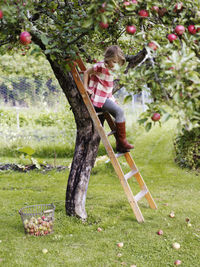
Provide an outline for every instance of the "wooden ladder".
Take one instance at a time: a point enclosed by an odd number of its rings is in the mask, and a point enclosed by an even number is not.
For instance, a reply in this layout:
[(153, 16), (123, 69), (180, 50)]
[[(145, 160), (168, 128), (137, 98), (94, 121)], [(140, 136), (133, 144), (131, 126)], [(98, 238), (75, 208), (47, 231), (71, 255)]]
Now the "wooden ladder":
[[(108, 124), (111, 129), (111, 133), (106, 134), (98, 116), (91, 102), (87, 92), (84, 87), (83, 82), (81, 78), (81, 74), (86, 70), (86, 68), (80, 56), (71, 66), (71, 72), (72, 74), (78, 89), (89, 112), (95, 126), (97, 130), (104, 145), (111, 162), (118, 177), (127, 197), (129, 202), (138, 222), (140, 223), (145, 222), (141, 211), (138, 205), (138, 201), (144, 197), (146, 198), (149, 204), (152, 209), (158, 209), (143, 179), (130, 153), (130, 152), (115, 154), (111, 145), (108, 139), (108, 136), (115, 133), (115, 124), (110, 114), (106, 113), (104, 116)], [(139, 185), (141, 189), (139, 193), (134, 196), (130, 187), (128, 179), (134, 176)], [(124, 174), (118, 159), (118, 157), (124, 156), (131, 170), (128, 173)]]

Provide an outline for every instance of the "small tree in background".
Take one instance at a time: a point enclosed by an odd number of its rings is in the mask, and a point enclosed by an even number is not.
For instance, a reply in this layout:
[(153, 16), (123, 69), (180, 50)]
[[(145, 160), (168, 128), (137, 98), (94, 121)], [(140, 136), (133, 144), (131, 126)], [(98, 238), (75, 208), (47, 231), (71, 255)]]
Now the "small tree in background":
[[(6, 1), (0, 0), (0, 26), (1, 34), (0, 39), (1, 53), (15, 53), (25, 48), (24, 54), (28, 57), (30, 53), (41, 53), (46, 56), (55, 75), (72, 108), (77, 127), (76, 146), (72, 166), (69, 176), (66, 197), (66, 210), (67, 214), (86, 218), (85, 203), (88, 184), (90, 175), (97, 153), (100, 139), (98, 134), (94, 128), (90, 117), (70, 73), (70, 66), (65, 59), (75, 59), (78, 52), (86, 62), (95, 62), (103, 54), (104, 48), (112, 44), (118, 44), (126, 54), (127, 63), (126, 68), (122, 70), (123, 74), (116, 85), (120, 83), (126, 86), (127, 90), (135, 93), (139, 92), (145, 87), (149, 88), (153, 100), (139, 122), (144, 123), (146, 130), (150, 130), (154, 122), (154, 113), (159, 114), (162, 121), (166, 121), (172, 116), (178, 119), (178, 127), (184, 136), (189, 132), (193, 131), (199, 135), (199, 128), (200, 106), (200, 76), (199, 72), (200, 60), (200, 1), (184, 1), (180, 2), (168, 0), (164, 1), (134, 1), (110, 0), (102, 1), (96, 0), (90, 1), (76, 0), (78, 1), (24, 0)], [(162, 109), (162, 103), (171, 108)], [(25, 34), (20, 38), (21, 32), (27, 32), (31, 35)], [(29, 50), (30, 45), (34, 48)]]

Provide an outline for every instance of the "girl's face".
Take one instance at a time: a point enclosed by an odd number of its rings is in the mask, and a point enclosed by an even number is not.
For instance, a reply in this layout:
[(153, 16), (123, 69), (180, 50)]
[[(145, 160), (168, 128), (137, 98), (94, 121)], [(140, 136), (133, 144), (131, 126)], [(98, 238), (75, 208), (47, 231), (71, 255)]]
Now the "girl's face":
[(118, 62), (118, 57), (117, 56), (112, 58), (108, 60), (106, 61), (108, 62), (106, 62), (109, 69), (113, 69)]

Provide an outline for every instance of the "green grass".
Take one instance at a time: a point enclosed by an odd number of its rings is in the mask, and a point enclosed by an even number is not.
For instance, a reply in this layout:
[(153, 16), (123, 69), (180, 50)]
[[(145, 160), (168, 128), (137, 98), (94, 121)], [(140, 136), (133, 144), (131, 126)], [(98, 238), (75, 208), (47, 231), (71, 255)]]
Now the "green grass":
[[(174, 266), (174, 261), (179, 258), (182, 262), (182, 266), (188, 267), (192, 266), (199, 267), (200, 254), (199, 250), (200, 242), (200, 215), (199, 211), (200, 203), (199, 193), (200, 189), (199, 174), (189, 170), (179, 168), (174, 162), (173, 146), (174, 126), (173, 122), (169, 122), (161, 128), (157, 126), (149, 133), (145, 133), (140, 127), (137, 131), (130, 125), (128, 139), (134, 143), (136, 149), (131, 153), (148, 187), (158, 206), (157, 210), (150, 209), (145, 198), (140, 201), (140, 207), (146, 223), (138, 224), (128, 202), (121, 186), (110, 164), (99, 161), (92, 171), (87, 196), (86, 208), (88, 215), (87, 223), (83, 223), (76, 218), (66, 216), (64, 206), (66, 186), (69, 169), (61, 172), (52, 171), (44, 173), (39, 171), (33, 171), (29, 173), (0, 172), (0, 201), (1, 205), (0, 222), (0, 252), (1, 266), (9, 267), (14, 266), (46, 266), (50, 267), (65, 266), (89, 266), (93, 267), (116, 266), (130, 266), (134, 263), (138, 267), (153, 267)], [(22, 223), (18, 211), (22, 206), (52, 202), (56, 204), (54, 231), (52, 235), (40, 237), (28, 236), (24, 235)], [(67, 165), (71, 162), (71, 158), (59, 158), (56, 163)], [(138, 185), (133, 179), (130, 184), (135, 194), (138, 190)], [(178, 250), (174, 250), (171, 245), (177, 241), (182, 247)], [(0, 162), (13, 161), (13, 158), (0, 158)], [(160, 228), (165, 233), (160, 237), (156, 233)], [(175, 218), (168, 217), (171, 211), (175, 211)], [(124, 242), (123, 248), (116, 247), (118, 242)], [(123, 168), (128, 172), (127, 164), (123, 162)], [(42, 253), (43, 248), (49, 249), (47, 254)], [(191, 226), (184, 220), (190, 218)], [(98, 226), (102, 228), (102, 232), (97, 231)], [(54, 159), (48, 159), (51, 163)]]

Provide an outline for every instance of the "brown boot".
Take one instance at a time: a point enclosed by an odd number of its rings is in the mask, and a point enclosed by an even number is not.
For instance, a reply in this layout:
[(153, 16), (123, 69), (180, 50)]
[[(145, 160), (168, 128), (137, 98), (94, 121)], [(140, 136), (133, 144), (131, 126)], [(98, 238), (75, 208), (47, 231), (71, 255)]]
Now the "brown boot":
[(134, 148), (135, 147), (128, 143), (128, 141), (126, 139), (126, 133), (125, 122), (120, 122), (122, 123), (116, 123), (116, 150), (119, 152), (124, 153), (129, 151), (129, 150)]

